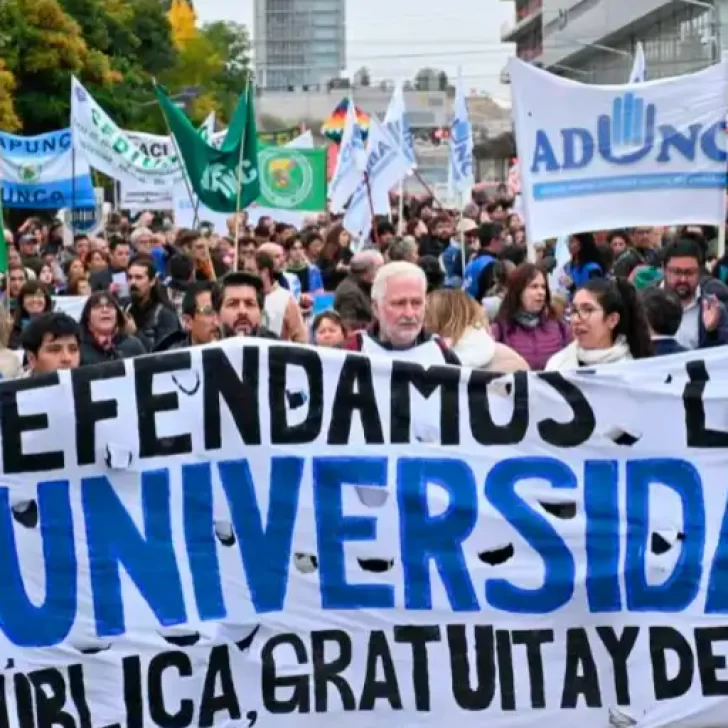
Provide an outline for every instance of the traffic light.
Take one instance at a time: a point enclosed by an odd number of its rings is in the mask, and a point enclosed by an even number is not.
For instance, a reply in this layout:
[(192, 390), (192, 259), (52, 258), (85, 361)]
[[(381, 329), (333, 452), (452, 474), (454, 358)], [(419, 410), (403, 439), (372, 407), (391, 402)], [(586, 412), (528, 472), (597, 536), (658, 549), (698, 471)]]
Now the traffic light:
[(450, 137), (450, 129), (447, 127), (440, 127), (433, 130), (431, 134), (431, 140), (435, 145), (439, 145), (448, 141)]

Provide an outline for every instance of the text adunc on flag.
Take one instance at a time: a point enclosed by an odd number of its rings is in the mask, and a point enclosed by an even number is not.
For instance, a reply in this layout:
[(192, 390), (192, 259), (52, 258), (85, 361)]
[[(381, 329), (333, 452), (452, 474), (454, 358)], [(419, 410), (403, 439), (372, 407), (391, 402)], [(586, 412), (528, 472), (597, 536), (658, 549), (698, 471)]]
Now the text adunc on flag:
[(360, 239), (368, 235), (372, 224), (372, 215), (370, 197), (375, 200), (378, 195), (386, 194), (410, 172), (411, 165), (400, 146), (383, 124), (373, 115), (370, 122), (367, 164), (365, 175), (352, 198), (343, 221), (344, 228), (354, 236)]

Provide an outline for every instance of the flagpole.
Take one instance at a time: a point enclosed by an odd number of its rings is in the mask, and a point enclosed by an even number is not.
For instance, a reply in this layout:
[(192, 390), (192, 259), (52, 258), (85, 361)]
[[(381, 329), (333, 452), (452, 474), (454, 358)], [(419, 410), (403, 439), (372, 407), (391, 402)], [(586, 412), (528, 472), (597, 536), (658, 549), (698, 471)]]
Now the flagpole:
[(75, 148), (72, 137), (71, 161), (72, 173), (71, 206), (70, 225), (72, 234), (75, 238), (75, 224), (74, 220), (75, 216), (76, 198), (76, 163)]
[[(197, 214), (197, 205), (187, 173), (185, 165), (176, 140), (173, 134), (163, 107), (162, 107), (160, 103), (160, 107), (167, 133), (175, 149), (183, 176), (190, 203), (195, 211), (195, 219)], [(153, 79), (153, 85), (157, 87), (156, 79)], [(196, 218), (193, 222), (193, 226), (196, 225)]]
[(420, 183), (425, 189), (427, 193), (440, 208), (444, 210), (444, 206), (430, 186), (422, 176), (417, 168), (413, 168), (412, 172)]
[(372, 222), (372, 230), (375, 244), (379, 247), (379, 239), (378, 228), (376, 221), (371, 186), (368, 171), (363, 172), (366, 187), (368, 200)]
[[(246, 123), (241, 136), (237, 175), (237, 191), (234, 236), (233, 271), (237, 272), (239, 263), (239, 252), (240, 226), (240, 212), (242, 193), (242, 167), (244, 156), (245, 141), (248, 123)], [(247, 97), (247, 104), (251, 103), (250, 95), (251, 85), (249, 77), (246, 91)]]
[(404, 180), (401, 180), (399, 186), (398, 214), (398, 233), (400, 236), (404, 234), (405, 229), (404, 222)]
[(459, 220), (460, 228), (460, 242), (461, 248), (462, 270), (462, 285), (464, 285), (465, 279), (465, 273), (467, 266), (467, 254), (466, 252), (464, 226), (461, 224), (464, 219), (463, 211), (465, 206), (464, 201), (464, 195), (460, 194), (460, 216)]
[(0, 279), (4, 278), (7, 273), (7, 241), (5, 237), (4, 204), (3, 206), (3, 188), (2, 179), (0, 176), (0, 275)]

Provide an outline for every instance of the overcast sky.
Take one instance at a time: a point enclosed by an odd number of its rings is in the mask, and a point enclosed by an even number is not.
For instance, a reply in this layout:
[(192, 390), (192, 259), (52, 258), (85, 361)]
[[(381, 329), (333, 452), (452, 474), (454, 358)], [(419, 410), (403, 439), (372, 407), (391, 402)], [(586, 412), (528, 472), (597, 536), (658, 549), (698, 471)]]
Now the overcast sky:
[[(353, 73), (362, 66), (367, 66), (372, 72), (374, 80), (412, 78), (418, 69), (425, 66), (438, 67), (454, 77), (461, 66), (466, 90), (477, 89), (503, 99), (510, 98), (508, 87), (500, 84), (499, 76), (513, 48), (500, 43), (501, 26), (505, 22), (512, 23), (514, 18), (513, 3), (502, 0), (448, 0), (430, 3), (425, 0), (347, 0), (347, 48), (349, 72)], [(253, 0), (194, 0), (200, 22), (225, 19), (241, 22), (253, 29)], [(429, 14), (423, 9), (429, 6), (435, 11)]]

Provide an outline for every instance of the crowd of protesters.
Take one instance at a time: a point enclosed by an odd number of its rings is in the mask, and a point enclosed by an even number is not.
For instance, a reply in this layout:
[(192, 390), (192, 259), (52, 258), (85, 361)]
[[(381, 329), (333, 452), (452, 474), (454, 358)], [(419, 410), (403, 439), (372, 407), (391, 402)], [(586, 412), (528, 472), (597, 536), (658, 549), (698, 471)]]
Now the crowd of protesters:
[[(244, 213), (228, 221), (229, 235), (217, 235), (203, 224), (198, 230), (176, 229), (168, 219), (145, 212), (134, 219), (117, 212), (111, 215), (103, 235), (64, 241), (61, 223), (28, 217), (16, 230), (6, 230), (8, 265), (2, 282), (3, 306), (0, 310), (0, 375), (13, 378), (209, 343), (231, 336), (260, 337), (406, 358), (428, 363), (442, 362), (502, 372), (572, 369), (728, 344), (728, 259), (712, 255), (716, 230), (697, 226), (584, 232), (569, 237), (569, 263), (557, 270), (552, 241), (536, 244), (529, 259), (523, 222), (502, 186), (492, 198), (470, 203), (461, 214), (439, 208), (433, 201), (407, 199), (404, 219), (379, 219), (369, 241), (353, 241), (338, 219), (325, 214), (306, 222), (301, 229), (263, 217), (253, 227)], [(63, 312), (65, 296), (86, 297), (78, 318)]]

